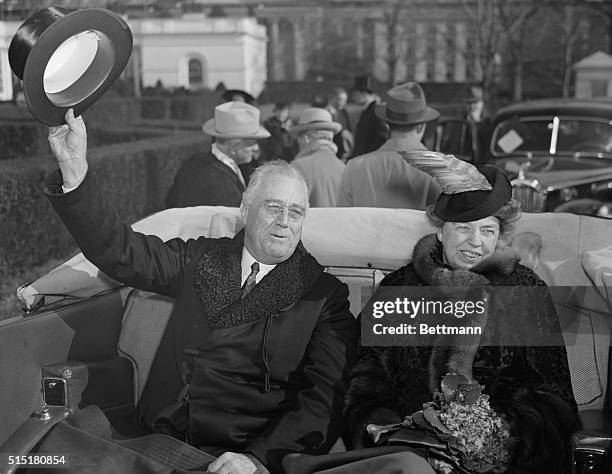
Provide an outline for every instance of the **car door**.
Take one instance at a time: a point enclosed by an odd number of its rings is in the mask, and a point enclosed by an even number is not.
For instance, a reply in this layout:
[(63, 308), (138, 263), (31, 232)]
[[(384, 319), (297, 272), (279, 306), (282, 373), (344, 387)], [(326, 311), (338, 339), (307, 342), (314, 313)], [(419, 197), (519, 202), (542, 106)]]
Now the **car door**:
[(130, 361), (119, 356), (117, 348), (122, 322), (126, 289), (114, 289), (100, 295), (26, 314), (0, 321), (0, 372), (2, 379), (0, 386), (0, 446), (35, 412), (40, 411), (42, 403), (41, 376), (43, 372), (67, 379), (68, 397), (79, 408), (94, 404), (102, 408), (117, 429), (129, 426), (134, 409), (133, 369)]

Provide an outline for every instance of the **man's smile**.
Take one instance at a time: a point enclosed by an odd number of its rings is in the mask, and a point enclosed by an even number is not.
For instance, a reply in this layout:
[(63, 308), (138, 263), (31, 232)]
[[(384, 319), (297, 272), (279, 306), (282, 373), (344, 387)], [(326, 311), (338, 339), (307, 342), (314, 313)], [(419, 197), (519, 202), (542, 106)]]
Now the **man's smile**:
[(277, 239), (287, 239), (288, 237), (287, 235), (275, 233), (272, 233), (271, 236)]

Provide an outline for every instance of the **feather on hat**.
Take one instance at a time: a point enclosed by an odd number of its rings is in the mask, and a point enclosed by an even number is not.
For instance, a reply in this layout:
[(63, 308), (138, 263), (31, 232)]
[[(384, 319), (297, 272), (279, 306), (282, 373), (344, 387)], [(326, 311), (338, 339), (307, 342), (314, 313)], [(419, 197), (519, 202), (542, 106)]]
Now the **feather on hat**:
[(454, 156), (432, 151), (419, 150), (417, 151), (399, 151), (400, 156), (412, 166), (431, 175), (440, 186), (445, 194), (455, 194), (467, 191), (484, 190), (491, 190), (492, 187), (488, 180), (472, 165)]
[(476, 221), (493, 215), (507, 203), (512, 197), (512, 186), (506, 175), (496, 167), (491, 165), (486, 165), (478, 169), (472, 165), (451, 155), (430, 151), (422, 151), (398, 151), (399, 155), (410, 165), (431, 175), (441, 187), (443, 191), (436, 202), (434, 211), (442, 220), (456, 222), (467, 222)]

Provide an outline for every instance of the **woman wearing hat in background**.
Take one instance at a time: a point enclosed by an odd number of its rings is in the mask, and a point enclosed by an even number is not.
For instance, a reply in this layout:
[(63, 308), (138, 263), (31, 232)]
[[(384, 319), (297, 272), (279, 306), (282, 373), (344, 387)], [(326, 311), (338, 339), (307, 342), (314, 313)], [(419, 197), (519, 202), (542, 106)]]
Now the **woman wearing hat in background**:
[[(455, 345), (447, 347), (436, 346), (376, 347), (361, 347), (358, 362), (354, 368), (346, 404), (347, 429), (345, 440), (353, 450), (374, 444), (366, 431), (367, 424), (385, 425), (399, 422), (423, 407), (423, 403), (430, 401), (447, 373), (454, 373), (467, 383), (479, 383), (490, 396), (491, 407), (510, 423), (510, 432), (518, 441), (513, 453), (509, 472), (542, 473), (562, 473), (570, 435), (577, 425), (576, 406), (572, 390), (566, 353), (555, 309), (545, 284), (533, 271), (518, 263), (518, 257), (508, 245), (519, 214), (519, 205), (512, 197), (510, 182), (503, 172), (492, 166), (481, 167), (483, 178), (472, 166), (440, 154), (429, 152), (400, 153), (410, 163), (423, 168), (435, 175), (443, 190), (435, 205), (429, 207), (427, 213), (437, 232), (421, 239), (415, 246), (412, 262), (387, 276), (380, 286), (424, 286), (465, 287), (474, 286), (490, 288), (494, 297), (503, 300), (498, 304), (489, 304), (484, 316), (483, 335), (470, 346)], [(527, 303), (513, 300), (513, 291), (494, 292), (494, 286), (518, 287), (544, 287), (544, 298)], [(551, 337), (545, 345), (530, 346), (532, 333), (542, 330)], [(462, 168), (465, 172), (449, 171), (442, 162)]]
[(215, 139), (209, 151), (196, 154), (185, 161), (177, 173), (165, 201), (167, 207), (185, 207), (205, 205), (239, 207), (246, 184), (239, 167), (252, 161), (259, 152), (258, 140), (269, 137), (270, 133), (260, 126), (260, 113), (257, 108), (242, 102), (228, 102), (215, 107), (214, 117), (203, 124), (203, 131)]

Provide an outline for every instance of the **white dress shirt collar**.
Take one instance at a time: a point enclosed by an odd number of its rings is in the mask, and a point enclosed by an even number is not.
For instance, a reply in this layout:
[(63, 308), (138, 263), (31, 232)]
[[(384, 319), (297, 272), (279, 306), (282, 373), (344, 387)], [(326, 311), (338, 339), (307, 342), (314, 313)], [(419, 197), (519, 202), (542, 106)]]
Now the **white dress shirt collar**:
[[(241, 265), (242, 276), (241, 279), (241, 286), (243, 286), (247, 278), (251, 272), (251, 266), (256, 260), (245, 247), (243, 247)], [(265, 264), (258, 261), (260, 267), (259, 271), (256, 276), (256, 283), (259, 283), (262, 278), (273, 269), (276, 265)]]
[(220, 150), (214, 142), (211, 147), (211, 151), (214, 156), (221, 162), (230, 168), (236, 174), (243, 186), (247, 187), (246, 186), (244, 179), (240, 170), (238, 166), (234, 160)]

